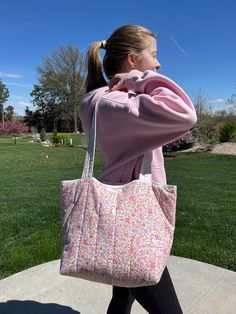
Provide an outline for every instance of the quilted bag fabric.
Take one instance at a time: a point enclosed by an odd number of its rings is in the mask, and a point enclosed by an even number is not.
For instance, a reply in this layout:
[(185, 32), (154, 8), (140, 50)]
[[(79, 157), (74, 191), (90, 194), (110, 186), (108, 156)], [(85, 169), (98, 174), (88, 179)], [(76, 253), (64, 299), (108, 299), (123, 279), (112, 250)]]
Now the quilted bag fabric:
[(152, 182), (151, 175), (140, 175), (140, 179), (123, 185), (107, 185), (97, 180), (93, 175), (93, 168), (96, 138), (96, 106), (94, 112), (92, 126), (90, 130), (88, 150), (86, 156), (83, 173), (81, 179), (62, 181), (61, 186), (62, 232), (62, 246), (60, 270), (60, 274), (77, 277), (106, 284), (124, 287), (135, 287), (153, 285), (159, 282), (167, 261), (172, 246), (175, 222), (176, 200), (176, 186), (170, 185), (160, 185)]

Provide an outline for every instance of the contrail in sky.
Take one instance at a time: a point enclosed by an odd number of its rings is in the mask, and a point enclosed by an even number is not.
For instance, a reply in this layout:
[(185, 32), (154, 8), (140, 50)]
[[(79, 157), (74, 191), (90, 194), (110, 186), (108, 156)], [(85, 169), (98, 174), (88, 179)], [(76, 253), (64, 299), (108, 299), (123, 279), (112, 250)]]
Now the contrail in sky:
[(175, 44), (180, 51), (186, 56), (188, 56), (188, 55), (184, 49), (179, 45), (177, 41), (174, 37), (167, 33), (166, 33), (169, 37)]

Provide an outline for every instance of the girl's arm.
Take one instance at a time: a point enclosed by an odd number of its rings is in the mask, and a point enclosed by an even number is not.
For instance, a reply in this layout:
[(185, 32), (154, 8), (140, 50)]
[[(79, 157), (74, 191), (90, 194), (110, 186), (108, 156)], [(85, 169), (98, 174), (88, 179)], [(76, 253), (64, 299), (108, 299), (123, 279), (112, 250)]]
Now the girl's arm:
[(196, 111), (190, 99), (180, 86), (167, 77), (148, 70), (144, 72), (133, 70), (119, 80), (120, 87), (133, 91), (135, 93), (134, 97), (131, 97), (129, 103), (129, 112), (133, 121), (132, 126), (138, 140), (141, 151), (151, 147), (156, 147), (165, 145), (184, 135), (187, 131), (193, 127), (197, 120)]

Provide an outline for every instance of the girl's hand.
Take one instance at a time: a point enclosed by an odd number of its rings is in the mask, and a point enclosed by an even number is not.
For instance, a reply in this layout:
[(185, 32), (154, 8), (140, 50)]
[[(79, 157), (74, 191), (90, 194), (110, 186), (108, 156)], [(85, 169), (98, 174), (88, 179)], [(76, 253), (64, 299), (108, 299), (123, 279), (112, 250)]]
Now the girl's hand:
[(109, 83), (109, 87), (110, 91), (123, 91), (127, 92), (128, 91), (124, 84), (124, 82), (126, 78), (128, 73), (119, 73), (115, 75), (114, 75), (112, 79), (111, 79)]

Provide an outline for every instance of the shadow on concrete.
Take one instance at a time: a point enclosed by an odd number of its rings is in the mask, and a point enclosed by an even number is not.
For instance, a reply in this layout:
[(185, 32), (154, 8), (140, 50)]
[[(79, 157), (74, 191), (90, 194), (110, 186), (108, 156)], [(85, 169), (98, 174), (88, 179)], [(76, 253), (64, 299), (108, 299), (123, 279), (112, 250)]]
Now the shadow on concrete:
[(4, 303), (0, 302), (0, 313), (3, 314), (80, 314), (80, 312), (76, 311), (71, 308), (70, 307), (52, 303), (45, 304), (38, 302), (29, 300), (25, 301), (11, 300)]

